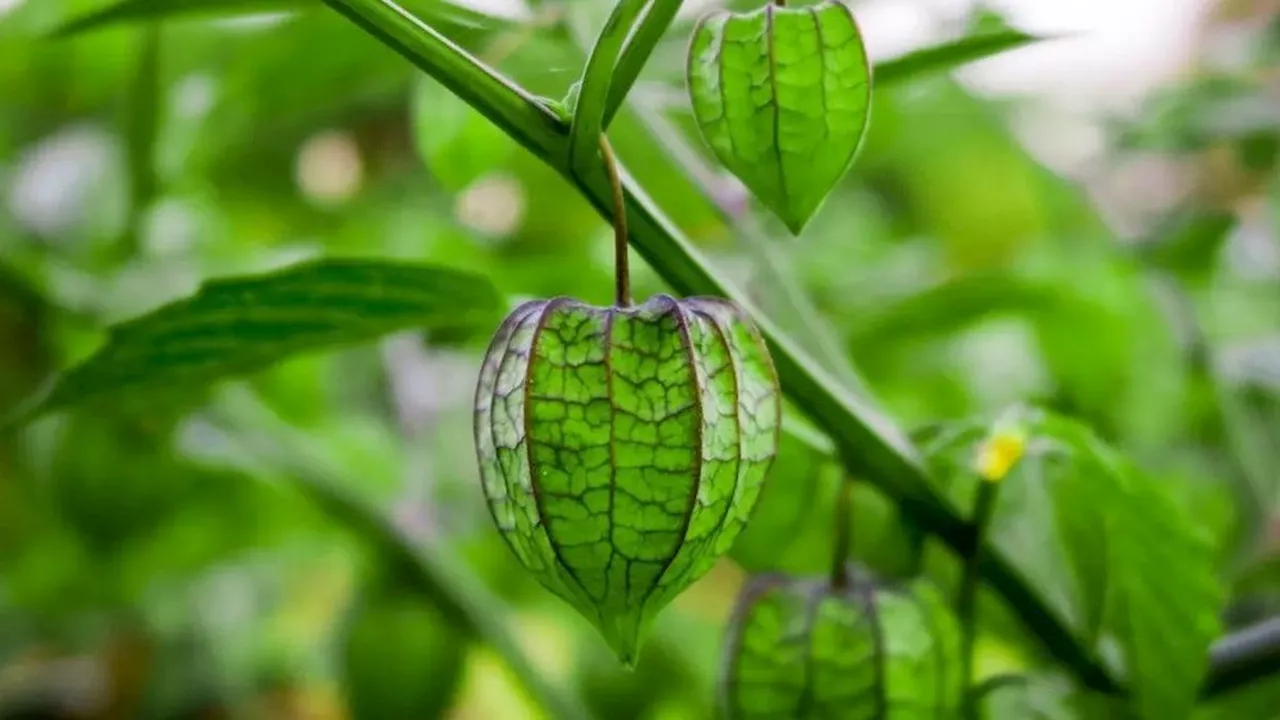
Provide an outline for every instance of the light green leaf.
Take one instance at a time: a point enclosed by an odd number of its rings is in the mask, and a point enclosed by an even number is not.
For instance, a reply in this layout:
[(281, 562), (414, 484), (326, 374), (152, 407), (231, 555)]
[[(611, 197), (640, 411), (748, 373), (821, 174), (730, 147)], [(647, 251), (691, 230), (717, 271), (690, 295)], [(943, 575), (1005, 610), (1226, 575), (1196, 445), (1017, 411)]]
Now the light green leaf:
[[(1215, 571), (1215, 547), (1202, 528), (1170, 494), (1169, 486), (1125, 461), (1083, 425), (1058, 416), (1024, 410), (1021, 414), (1027, 434), (1024, 454), (1003, 482), (989, 536), (996, 547), (1009, 553), (1020, 571), (1072, 626), (1077, 641), (1091, 656), (1103, 635), (1117, 639), (1121, 647), (1132, 705), (1145, 720), (1187, 718), (1208, 666), (1210, 644), (1218, 633), (1218, 614), (1225, 596)], [(978, 480), (972, 466), (981, 449), (966, 424), (931, 445), (930, 461), (958, 498), (971, 495)]]
[[(1170, 495), (1167, 487), (1102, 443), (1088, 428), (1060, 418), (1048, 417), (1039, 432), (1059, 442), (1080, 470), (1063, 492), (1076, 492), (1074, 505), (1084, 516), (1079, 522), (1091, 524), (1101, 540), (1107, 566), (1108, 627), (1120, 637), (1133, 707), (1144, 720), (1173, 720), (1190, 717), (1209, 663), (1209, 650), (1220, 629), (1219, 614), (1225, 595), (1214, 568), (1215, 547), (1194, 519)], [(1098, 544), (1070, 550), (1074, 552), (1097, 552)]]
[(122, 393), (152, 392), (165, 387), (198, 385), (259, 369), (297, 353), (367, 340), (401, 329), (481, 330), (490, 326), (500, 315), (504, 305), (492, 284), (481, 276), (433, 266), (337, 259), (306, 262), (280, 271), (207, 283), (195, 294), (113, 328), (103, 348), (59, 378), (46, 395), (20, 416), (23, 421), (59, 408)]
[(412, 99), (414, 137), (418, 152), (430, 172), (449, 190), (458, 192), (485, 173), (505, 164), (517, 147), (513, 141), (490, 121), (429, 76), (423, 75), (415, 81)]
[(689, 53), (688, 82), (695, 119), (715, 155), (794, 233), (798, 235), (853, 162), (868, 124), (871, 93), (871, 71), (857, 24), (847, 6), (829, 0), (806, 8), (781, 8), (771, 4), (749, 14), (711, 13), (696, 27)]
[(1014, 30), (973, 35), (951, 42), (918, 50), (875, 65), (876, 88), (882, 89), (932, 73), (952, 70), (962, 65), (1048, 39), (1030, 35)]

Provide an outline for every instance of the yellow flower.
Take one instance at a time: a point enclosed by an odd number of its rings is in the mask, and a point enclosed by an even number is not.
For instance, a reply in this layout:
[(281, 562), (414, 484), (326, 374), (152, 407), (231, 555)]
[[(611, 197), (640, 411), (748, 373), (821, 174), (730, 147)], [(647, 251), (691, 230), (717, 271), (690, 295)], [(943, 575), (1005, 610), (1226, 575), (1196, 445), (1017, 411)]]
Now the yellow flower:
[(1027, 439), (1025, 431), (1019, 428), (996, 428), (988, 437), (979, 448), (976, 460), (976, 470), (983, 479), (989, 482), (998, 482), (1004, 478), (1024, 454)]

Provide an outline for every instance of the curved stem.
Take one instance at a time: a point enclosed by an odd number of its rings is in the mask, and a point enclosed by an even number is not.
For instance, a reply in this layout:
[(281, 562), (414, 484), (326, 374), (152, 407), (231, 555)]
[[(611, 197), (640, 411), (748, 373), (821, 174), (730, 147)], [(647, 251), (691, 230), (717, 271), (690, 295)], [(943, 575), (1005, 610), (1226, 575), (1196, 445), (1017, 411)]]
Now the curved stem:
[(625, 195), (617, 165), (616, 158), (606, 136), (602, 134), (599, 138), (600, 150), (611, 186), (614, 204), (613, 218), (615, 255), (615, 307), (630, 307), (631, 301), (629, 262), (629, 250), (625, 206)]
[(842, 479), (836, 503), (833, 545), (833, 557), (831, 571), (831, 587), (836, 590), (846, 589), (849, 585), (848, 559), (850, 555), (852, 511), (852, 496), (853, 478), (847, 477)]

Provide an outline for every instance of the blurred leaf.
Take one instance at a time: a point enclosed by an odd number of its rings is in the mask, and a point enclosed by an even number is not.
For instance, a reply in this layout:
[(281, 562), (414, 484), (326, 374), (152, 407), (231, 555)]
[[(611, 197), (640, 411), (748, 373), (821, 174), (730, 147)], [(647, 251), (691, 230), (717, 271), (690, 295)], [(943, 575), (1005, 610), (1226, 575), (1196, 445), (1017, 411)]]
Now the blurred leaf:
[(806, 8), (787, 8), (770, 4), (750, 14), (713, 13), (696, 27), (689, 51), (688, 87), (694, 114), (703, 136), (721, 162), (797, 236), (802, 231), (853, 162), (869, 123), (872, 79), (863, 40), (851, 10), (844, 3), (826, 2)]
[[(57, 37), (67, 37), (123, 23), (180, 18), (222, 18), (291, 11), (315, 10), (317, 3), (312, 0), (116, 0), (110, 4), (63, 22), (51, 34)], [(501, 21), (467, 5), (446, 0), (404, 0), (406, 4), (418, 17), (447, 26), (475, 27), (482, 24), (492, 25)]]
[(244, 15), (311, 8), (315, 4), (306, 0), (116, 0), (116, 2), (65, 22), (52, 33), (56, 36), (63, 37), (100, 29), (110, 25), (185, 16), (216, 17)]
[(1055, 38), (1033, 36), (1014, 30), (974, 35), (951, 42), (911, 52), (894, 59), (875, 64), (873, 70), (876, 88), (882, 89), (932, 73), (952, 70), (959, 66), (1032, 44)]
[(419, 75), (414, 84), (412, 103), (414, 135), (417, 149), (427, 168), (449, 190), (460, 191), (481, 176), (504, 164), (518, 146), (495, 125), (428, 75)]
[(962, 275), (883, 305), (879, 311), (860, 321), (853, 332), (853, 344), (857, 347), (872, 347), (885, 342), (900, 342), (908, 338), (929, 337), (952, 333), (993, 314), (1032, 314), (1061, 304), (1061, 291), (1047, 283), (1006, 273)]
[(105, 345), (91, 357), (68, 371), (18, 419), (24, 421), (52, 410), (124, 392), (154, 392), (177, 385), (198, 385), (259, 369), (297, 353), (369, 340), (400, 329), (471, 329), (482, 333), (495, 324), (504, 308), (496, 289), (483, 277), (435, 266), (334, 259), (307, 262), (267, 274), (211, 281), (192, 297), (168, 304), (144, 316), (114, 327)]
[(237, 458), (272, 474), (287, 477), (294, 488), (334, 521), (347, 528), (378, 554), (381, 565), (397, 573), (438, 609), (447, 624), (470, 631), (500, 654), (526, 691), (558, 720), (584, 720), (590, 716), (575, 697), (564, 693), (542, 677), (516, 641), (507, 616), (495, 599), (461, 566), (446, 547), (437, 545), (428, 551), (417, 547), (396, 525), (349, 490), (358, 483), (335, 469), (338, 465), (325, 450), (280, 421), (249, 392), (225, 392), (210, 414), (213, 424), (222, 434)]
[[(1107, 588), (1113, 625), (1123, 648), (1134, 708), (1145, 720), (1166, 720), (1189, 717), (1208, 666), (1210, 645), (1218, 634), (1224, 593), (1214, 569), (1214, 547), (1188, 512), (1171, 498), (1167, 487), (1101, 443), (1087, 428), (1055, 417), (1045, 421), (1045, 431), (1070, 443), (1070, 453), (1087, 468), (1070, 487), (1080, 498), (1078, 506), (1093, 515), (1096, 532), (1103, 534), (1108, 566)], [(1090, 552), (1090, 548), (1072, 548), (1072, 552)]]
[(1234, 213), (1194, 211), (1169, 219), (1153, 235), (1153, 239), (1138, 246), (1136, 250), (1144, 262), (1151, 266), (1183, 274), (1202, 276), (1211, 272), (1220, 251), (1236, 226), (1237, 222)]

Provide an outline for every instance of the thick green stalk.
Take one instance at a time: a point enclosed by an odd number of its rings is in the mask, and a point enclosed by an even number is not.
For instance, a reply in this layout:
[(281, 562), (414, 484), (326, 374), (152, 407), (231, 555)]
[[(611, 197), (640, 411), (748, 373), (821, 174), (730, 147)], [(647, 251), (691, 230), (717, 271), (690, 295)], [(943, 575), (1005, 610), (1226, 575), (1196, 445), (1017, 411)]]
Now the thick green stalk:
[[(933, 489), (920, 458), (904, 434), (886, 415), (847, 393), (774, 323), (760, 313), (739, 291), (718, 281), (705, 259), (635, 183), (629, 181), (623, 171), (627, 220), (632, 246), (676, 292), (685, 295), (717, 295), (733, 301), (754, 317), (769, 345), (786, 395), (829, 434), (846, 466), (878, 487), (928, 530), (961, 553), (971, 546), (973, 533), (951, 504)], [(578, 177), (566, 163), (567, 129), (554, 113), (388, 0), (323, 0), (444, 84), (573, 182), (604, 218), (613, 219), (613, 192), (604, 167), (598, 163)], [(1092, 689), (1115, 692), (1119, 688), (1096, 658), (1084, 648), (997, 549), (988, 548), (979, 567), (989, 585), (1004, 596), (1044, 647)]]

